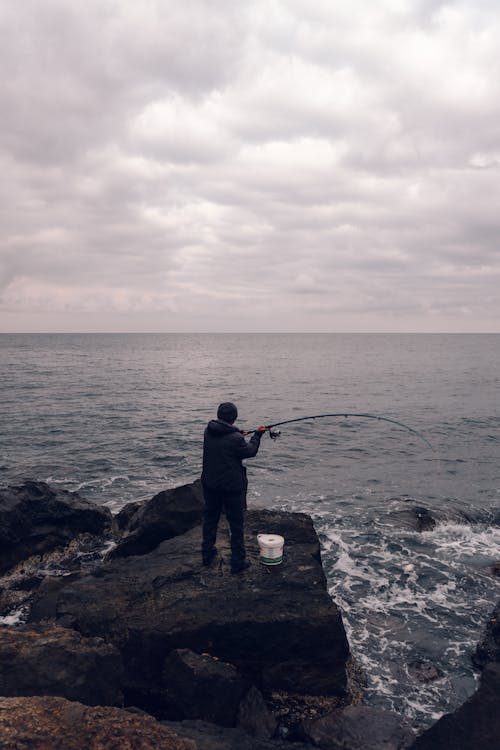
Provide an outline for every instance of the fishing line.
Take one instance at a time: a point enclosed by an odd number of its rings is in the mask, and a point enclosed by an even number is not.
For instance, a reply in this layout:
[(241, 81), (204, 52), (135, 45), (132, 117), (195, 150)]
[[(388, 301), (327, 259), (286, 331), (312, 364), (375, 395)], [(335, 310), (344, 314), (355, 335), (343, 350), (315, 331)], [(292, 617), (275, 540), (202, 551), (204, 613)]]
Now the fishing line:
[[(312, 420), (326, 418), (340, 418), (338, 417), (348, 418), (352, 417), (370, 419), (391, 423), (403, 428), (419, 437), (429, 448), (434, 451), (434, 449), (430, 442), (418, 431), (402, 422), (386, 417), (377, 415), (362, 413), (343, 413), (331, 413), (308, 416), (300, 417), (286, 420), (271, 424), (265, 426), (271, 438), (276, 439), (280, 433), (279, 431), (273, 432), (273, 428), (284, 425), (308, 420)], [(257, 430), (252, 430), (244, 433), (247, 434), (253, 434)]]

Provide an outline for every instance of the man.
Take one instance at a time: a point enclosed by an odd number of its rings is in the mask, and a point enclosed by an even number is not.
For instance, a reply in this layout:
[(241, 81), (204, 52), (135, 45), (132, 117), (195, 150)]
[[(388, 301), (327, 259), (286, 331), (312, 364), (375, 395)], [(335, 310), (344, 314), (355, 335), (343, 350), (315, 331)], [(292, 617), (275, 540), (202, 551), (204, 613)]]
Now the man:
[(223, 402), (218, 408), (216, 420), (211, 420), (206, 427), (204, 435), (202, 482), (205, 504), (203, 524), (202, 563), (208, 567), (218, 552), (215, 546), (219, 518), (224, 508), (231, 532), (231, 573), (237, 574), (249, 567), (246, 557), (244, 541), (244, 517), (246, 486), (246, 474), (242, 461), (257, 454), (262, 435), (267, 429), (261, 426), (252, 436), (247, 444), (242, 433), (234, 424), (238, 414), (236, 406), (230, 402)]

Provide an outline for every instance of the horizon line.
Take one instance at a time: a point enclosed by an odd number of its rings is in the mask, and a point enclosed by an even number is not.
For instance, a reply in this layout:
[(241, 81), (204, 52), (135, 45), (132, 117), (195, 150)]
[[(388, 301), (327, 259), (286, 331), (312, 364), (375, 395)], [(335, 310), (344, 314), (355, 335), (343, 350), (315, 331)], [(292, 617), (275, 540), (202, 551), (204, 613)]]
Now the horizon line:
[(130, 335), (134, 334), (157, 335), (305, 335), (309, 334), (314, 335), (500, 335), (500, 331), (449, 331), (445, 330), (439, 331), (399, 331), (395, 330), (379, 331), (374, 330), (354, 331), (343, 330), (323, 331), (287, 331), (283, 330), (269, 331), (258, 331), (217, 330), (211, 331), (189, 330), (164, 331), (144, 330), (131, 330), (127, 331), (117, 330), (84, 331), (72, 330), (55, 330), (53, 331), (0, 331), (0, 335), (113, 335), (117, 334)]

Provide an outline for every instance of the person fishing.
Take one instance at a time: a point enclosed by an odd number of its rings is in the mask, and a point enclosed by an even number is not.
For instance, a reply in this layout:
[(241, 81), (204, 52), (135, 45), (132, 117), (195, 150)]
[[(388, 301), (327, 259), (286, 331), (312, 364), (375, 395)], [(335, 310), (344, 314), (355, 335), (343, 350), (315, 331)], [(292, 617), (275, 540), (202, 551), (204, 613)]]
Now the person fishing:
[(209, 566), (217, 554), (216, 541), (218, 523), (223, 509), (230, 527), (231, 539), (231, 573), (239, 574), (251, 565), (246, 559), (246, 553), (244, 541), (244, 512), (246, 505), (246, 490), (247, 484), (245, 468), (242, 463), (244, 459), (254, 457), (258, 452), (262, 435), (267, 430), (263, 425), (253, 432), (251, 439), (247, 442), (242, 433), (234, 424), (238, 415), (237, 407), (232, 402), (224, 402), (219, 405), (217, 412), (217, 419), (209, 421), (204, 433), (202, 483), (205, 504), (203, 517), (202, 562), (204, 566)]

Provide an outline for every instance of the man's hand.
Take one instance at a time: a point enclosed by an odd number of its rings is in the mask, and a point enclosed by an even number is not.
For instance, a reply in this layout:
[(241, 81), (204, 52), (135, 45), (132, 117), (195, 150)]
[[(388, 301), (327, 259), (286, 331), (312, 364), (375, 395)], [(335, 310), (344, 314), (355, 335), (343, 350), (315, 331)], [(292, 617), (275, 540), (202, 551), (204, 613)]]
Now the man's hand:
[(265, 426), (259, 426), (261, 427), (257, 428), (256, 432), (262, 434), (266, 432), (268, 428)]

